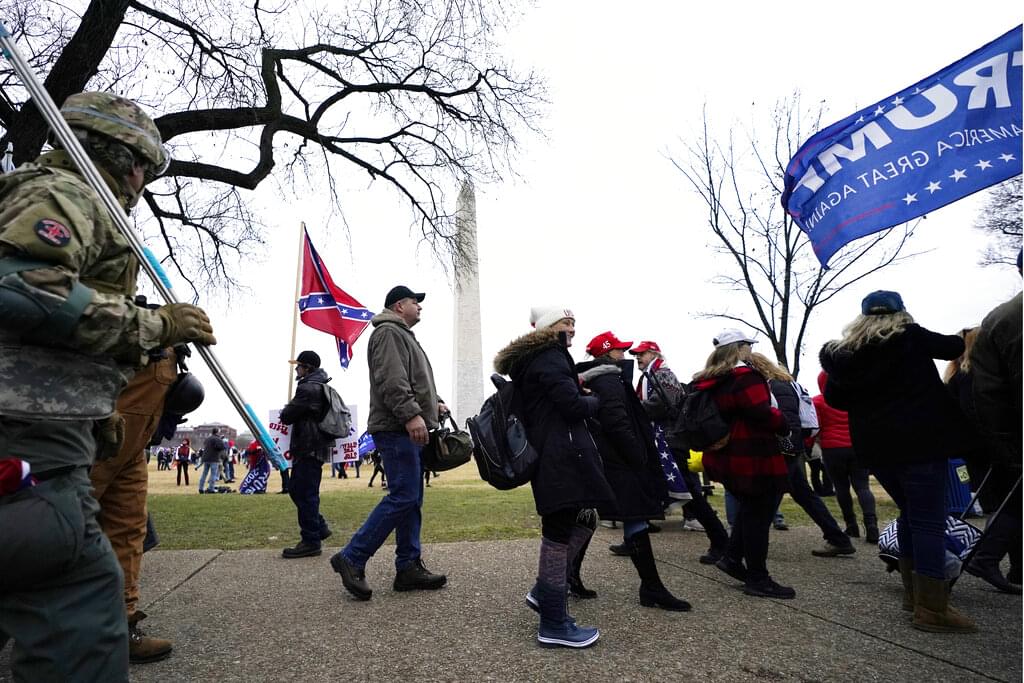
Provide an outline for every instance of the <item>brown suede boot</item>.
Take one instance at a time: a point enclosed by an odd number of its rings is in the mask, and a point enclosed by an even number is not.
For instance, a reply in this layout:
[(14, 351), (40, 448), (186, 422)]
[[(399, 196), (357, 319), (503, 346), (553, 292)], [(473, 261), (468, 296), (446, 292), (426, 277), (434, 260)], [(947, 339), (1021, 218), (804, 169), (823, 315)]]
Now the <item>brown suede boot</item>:
[(131, 664), (149, 663), (163, 660), (171, 654), (173, 647), (171, 641), (147, 636), (138, 626), (138, 622), (146, 618), (146, 613), (137, 610), (128, 618), (129, 628), (129, 660)]
[(899, 563), (899, 569), (904, 590), (902, 604), (902, 610), (910, 612), (914, 612), (915, 608), (913, 585), (913, 560), (910, 558), (900, 558)]
[(972, 633), (978, 631), (973, 621), (949, 605), (949, 596), (948, 583), (944, 580), (913, 573), (913, 587), (915, 603), (913, 626), (920, 630), (941, 633)]

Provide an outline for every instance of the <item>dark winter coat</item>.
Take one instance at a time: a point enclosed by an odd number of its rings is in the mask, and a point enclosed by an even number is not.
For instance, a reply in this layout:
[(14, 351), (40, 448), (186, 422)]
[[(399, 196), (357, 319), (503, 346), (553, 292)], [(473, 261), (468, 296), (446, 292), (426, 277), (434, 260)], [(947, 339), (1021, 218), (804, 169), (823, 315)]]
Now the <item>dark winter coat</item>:
[(558, 333), (546, 329), (533, 332), (515, 340), (497, 354), (493, 365), (498, 373), (509, 375), (515, 384), (517, 397), (520, 402), (516, 409), (526, 428), (529, 441), (540, 454), (538, 469), (531, 483), (538, 515), (547, 515), (561, 510), (605, 506), (615, 499), (605, 479), (600, 456), (593, 438), (586, 424), (586, 418), (595, 416), (599, 408), (599, 398), (582, 394), (572, 359)]
[(963, 353), (965, 343), (959, 336), (938, 334), (912, 323), (903, 331), (883, 342), (866, 344), (854, 352), (825, 346), (820, 353), (821, 366), (828, 375), (824, 395), (829, 405), (848, 412), (851, 438), (859, 460), (866, 465), (913, 463), (961, 457), (972, 445), (965, 417), (941, 381), (933, 359), (953, 360)]
[(319, 422), (324, 417), (327, 407), (323, 386), (331, 380), (322, 368), (318, 368), (298, 381), (295, 396), (281, 411), (279, 418), (283, 424), (292, 426), (289, 449), (293, 459), (299, 457), (312, 457), (324, 462), (330, 460), (330, 447), (334, 440), (319, 431)]
[(722, 447), (705, 451), (702, 461), (708, 477), (721, 483), (734, 494), (756, 496), (774, 492), (780, 493), (790, 490), (787, 465), (779, 449), (777, 435), (787, 433), (789, 428), (781, 412), (771, 406), (768, 382), (758, 373), (748, 366), (737, 366), (721, 377), (700, 380), (695, 383), (695, 390), (711, 390), (722, 417), (731, 424), (729, 441)]
[(849, 420), (846, 411), (838, 410), (827, 403), (823, 395), (827, 378), (827, 374), (823, 370), (818, 377), (818, 384), (820, 393), (812, 398), (819, 422), (819, 436), (821, 449), (852, 448), (852, 443), (849, 433)]
[(972, 351), (970, 368), (973, 378), (973, 400), (979, 428), (997, 445), (1000, 459), (1014, 465), (1020, 465), (1022, 457), (1022, 380), (1022, 294), (1017, 294), (1013, 299), (997, 307), (985, 317)]
[(202, 463), (219, 463), (224, 452), (227, 448), (225, 445), (222, 437), (218, 435), (211, 435), (205, 439), (203, 448), (202, 459)]
[(788, 381), (776, 380), (769, 380), (770, 393), (776, 398), (779, 410), (782, 414), (789, 430), (789, 438), (793, 446), (794, 451), (790, 456), (795, 457), (800, 455), (804, 452), (803, 437), (803, 431), (800, 418), (800, 398), (792, 384)]
[[(598, 508), (601, 520), (638, 521), (663, 518), (662, 502), (668, 497), (665, 479), (655, 444), (652, 425), (639, 399), (624, 375), (621, 365), (610, 359), (598, 359), (576, 366), (584, 386), (600, 399), (600, 407), (596, 418), (591, 420), (593, 435), (603, 462), (605, 477), (615, 496), (615, 504)], [(627, 359), (620, 364), (633, 363)]]

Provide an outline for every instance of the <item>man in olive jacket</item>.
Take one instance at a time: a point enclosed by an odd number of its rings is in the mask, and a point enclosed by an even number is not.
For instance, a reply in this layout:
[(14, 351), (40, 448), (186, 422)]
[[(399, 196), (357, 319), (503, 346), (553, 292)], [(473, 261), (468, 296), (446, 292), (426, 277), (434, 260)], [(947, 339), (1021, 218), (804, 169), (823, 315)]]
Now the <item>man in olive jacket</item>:
[(416, 293), (404, 286), (396, 286), (386, 295), (384, 311), (371, 319), (374, 329), (368, 344), (368, 361), (370, 376), (370, 405), (367, 431), (372, 435), (383, 465), (388, 484), (388, 492), (346, 546), (330, 559), (331, 565), (341, 576), (344, 587), (359, 600), (369, 600), (373, 593), (365, 579), (365, 565), (394, 530), (396, 537), (396, 577), (392, 588), (397, 591), (440, 588), (446, 584), (446, 576), (429, 572), (420, 558), (420, 538), (423, 485), (421, 454), (429, 439), (429, 430), (439, 427), (439, 416), (448, 410), (437, 398), (431, 364), (411, 329), (420, 319), (424, 293)]

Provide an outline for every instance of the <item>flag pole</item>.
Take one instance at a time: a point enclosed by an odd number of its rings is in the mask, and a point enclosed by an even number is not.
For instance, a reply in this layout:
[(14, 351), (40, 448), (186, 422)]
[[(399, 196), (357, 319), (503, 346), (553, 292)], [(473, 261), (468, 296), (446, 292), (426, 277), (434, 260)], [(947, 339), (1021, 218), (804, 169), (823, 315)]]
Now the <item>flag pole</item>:
[[(291, 339), (291, 354), (288, 359), (294, 359), (296, 356), (296, 337), (298, 317), (298, 304), (301, 288), (301, 277), (303, 258), (304, 239), (306, 228), (304, 222), (300, 222), (299, 245), (297, 262), (295, 292), (293, 303), (293, 319)], [(293, 386), (295, 377), (293, 368), (289, 368), (289, 372), (288, 391), (286, 400), (290, 400), (292, 396)]]

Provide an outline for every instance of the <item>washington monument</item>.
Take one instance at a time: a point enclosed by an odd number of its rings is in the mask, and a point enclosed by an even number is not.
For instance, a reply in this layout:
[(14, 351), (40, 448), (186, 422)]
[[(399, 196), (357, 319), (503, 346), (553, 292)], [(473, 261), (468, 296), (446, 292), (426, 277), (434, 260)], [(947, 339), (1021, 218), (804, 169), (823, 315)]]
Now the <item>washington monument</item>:
[(456, 225), (460, 242), (465, 245), (466, 259), (464, 265), (456, 270), (453, 361), (454, 395), (452, 403), (453, 414), (460, 423), (477, 413), (483, 402), (483, 372), (477, 249), (475, 195), (471, 183), (465, 182), (460, 192), (457, 206)]

